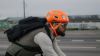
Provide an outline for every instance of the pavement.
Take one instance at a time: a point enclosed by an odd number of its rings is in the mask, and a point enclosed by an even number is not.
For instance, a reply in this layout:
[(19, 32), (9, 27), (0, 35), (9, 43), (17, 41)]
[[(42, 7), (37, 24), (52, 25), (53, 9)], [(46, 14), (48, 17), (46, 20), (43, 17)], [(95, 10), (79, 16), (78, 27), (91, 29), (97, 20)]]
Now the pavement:
[[(66, 36), (64, 37), (58, 37), (58, 40), (57, 40), (60, 47), (67, 56), (100, 56), (100, 30), (81, 30), (83, 31), (77, 30), (79, 31), (66, 31)], [(5, 53), (7, 48), (10, 44), (7, 39), (6, 35), (4, 34), (2, 33), (4, 32), (0, 32), (0, 56), (4, 56)]]

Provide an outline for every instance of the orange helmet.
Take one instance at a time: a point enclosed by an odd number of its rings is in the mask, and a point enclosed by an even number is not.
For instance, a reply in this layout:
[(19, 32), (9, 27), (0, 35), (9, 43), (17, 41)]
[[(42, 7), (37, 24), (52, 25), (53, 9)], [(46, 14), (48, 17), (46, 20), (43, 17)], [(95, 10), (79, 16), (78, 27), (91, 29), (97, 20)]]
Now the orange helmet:
[[(64, 32), (63, 31), (66, 26), (65, 26), (69, 21), (68, 15), (63, 12), (64, 11), (58, 10), (51, 10), (53, 11), (49, 11), (46, 17), (47, 21), (50, 25), (50, 27), (52, 30), (55, 36), (59, 35), (60, 32)], [(57, 32), (60, 31), (59, 33)], [(58, 31), (58, 29), (59, 29), (59, 30)]]

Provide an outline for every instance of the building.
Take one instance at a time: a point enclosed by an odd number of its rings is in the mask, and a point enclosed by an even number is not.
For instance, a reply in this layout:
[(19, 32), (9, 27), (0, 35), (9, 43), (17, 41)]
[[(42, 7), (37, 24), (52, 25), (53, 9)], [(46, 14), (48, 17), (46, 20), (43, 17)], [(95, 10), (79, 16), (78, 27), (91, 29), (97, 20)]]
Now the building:
[(100, 29), (100, 19), (99, 15), (78, 15), (74, 16), (69, 16), (70, 22), (68, 25), (68, 28), (72, 28), (81, 29)]

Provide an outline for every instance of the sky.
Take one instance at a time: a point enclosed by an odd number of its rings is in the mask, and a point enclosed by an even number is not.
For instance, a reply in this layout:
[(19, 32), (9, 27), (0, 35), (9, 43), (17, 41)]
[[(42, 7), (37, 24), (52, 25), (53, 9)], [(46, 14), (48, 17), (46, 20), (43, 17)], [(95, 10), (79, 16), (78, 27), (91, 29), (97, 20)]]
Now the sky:
[[(97, 14), (95, 15), (100, 15), (100, 0), (25, 0), (26, 4), (25, 3), (26, 7), (26, 14), (27, 18), (29, 16), (45, 16), (46, 15), (48, 11), (55, 9), (59, 9), (65, 12), (69, 15), (92, 15)], [(23, 0), (0, 0), (0, 18), (1, 16), (6, 17), (23, 17)]]

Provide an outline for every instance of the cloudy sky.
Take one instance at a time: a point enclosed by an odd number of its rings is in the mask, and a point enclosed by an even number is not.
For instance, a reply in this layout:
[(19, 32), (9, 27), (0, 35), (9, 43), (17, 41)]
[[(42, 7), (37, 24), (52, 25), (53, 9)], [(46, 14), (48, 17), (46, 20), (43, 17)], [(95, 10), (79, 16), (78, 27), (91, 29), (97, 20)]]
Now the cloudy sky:
[[(53, 9), (60, 9), (64, 11), (70, 15), (86, 15), (99, 14), (100, 16), (100, 0), (25, 0), (26, 2), (26, 16), (45, 16), (47, 12)], [(17, 16), (18, 17), (22, 17), (23, 15), (23, 0), (0, 0), (0, 16), (13, 17), (11, 16), (16, 17)]]

